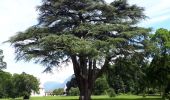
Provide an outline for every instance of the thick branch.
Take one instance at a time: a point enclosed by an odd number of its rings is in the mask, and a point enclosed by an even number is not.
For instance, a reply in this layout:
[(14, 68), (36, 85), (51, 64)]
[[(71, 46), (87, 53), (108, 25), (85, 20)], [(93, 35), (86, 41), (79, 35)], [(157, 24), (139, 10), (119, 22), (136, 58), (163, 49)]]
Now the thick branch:
[(80, 58), (79, 56), (80, 64), (80, 68), (81, 66), (80, 71), (81, 76), (85, 79), (89, 78), (88, 77), (87, 64), (87, 59), (85, 57), (81, 56)]

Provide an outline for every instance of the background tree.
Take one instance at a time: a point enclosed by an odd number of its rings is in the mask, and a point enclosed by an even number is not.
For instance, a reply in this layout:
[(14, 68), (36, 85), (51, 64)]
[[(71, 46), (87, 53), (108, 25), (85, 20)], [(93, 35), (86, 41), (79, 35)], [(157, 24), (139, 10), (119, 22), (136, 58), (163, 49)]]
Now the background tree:
[[(170, 76), (169, 78), (170, 72), (170, 31), (169, 31), (166, 29), (160, 28), (162, 29), (158, 29), (155, 34), (151, 38), (154, 43), (156, 48), (155, 49), (154, 54), (153, 52), (153, 57), (152, 61), (150, 65), (150, 72), (149, 76), (153, 79), (155, 80), (151, 80), (152, 85), (154, 86), (157, 85), (155, 86), (160, 86), (160, 88), (163, 94), (163, 98), (164, 97), (166, 93), (165, 92), (166, 88), (168, 88), (168, 85), (170, 81)], [(170, 91), (169, 89), (167, 92), (166, 90), (167, 94), (169, 90)]]
[(0, 98), (4, 98), (9, 97), (12, 90), (10, 89), (13, 89), (9, 87), (11, 87), (11, 81), (12, 75), (10, 73), (6, 72), (0, 70)]
[(72, 87), (71, 88), (68, 93), (69, 96), (79, 96), (80, 94), (80, 92), (78, 88), (76, 87), (77, 88)]
[(63, 95), (64, 93), (64, 89), (62, 88), (57, 88), (59, 89), (55, 89), (53, 92), (54, 95)]
[(146, 69), (148, 65), (148, 60), (145, 58), (147, 57), (144, 52), (140, 54), (138, 53), (134, 53), (134, 55), (130, 56), (122, 57), (118, 57), (115, 62), (114, 65), (110, 66), (106, 72), (107, 78), (108, 84), (109, 82), (110, 87), (114, 88), (116, 94), (123, 93), (138, 93), (144, 90), (141, 88), (146, 88), (142, 86), (146, 86), (145, 81), (145, 76), (146, 76), (144, 68), (145, 69)]
[(103, 76), (101, 77), (100, 77), (95, 81), (95, 85), (93, 90), (93, 94), (96, 95), (106, 95), (107, 93), (108, 88), (109, 90), (109, 86), (105, 77)]
[(12, 81), (14, 85), (15, 89), (14, 94), (15, 94), (19, 97), (23, 96), (24, 99), (29, 99), (30, 96), (32, 92), (38, 93), (39, 91), (39, 82), (36, 77), (35, 77), (32, 75), (27, 74), (23, 72), (22, 74), (15, 74), (13, 75), (13, 79)]
[(6, 72), (2, 71), (2, 69), (5, 69), (7, 64), (5, 64), (7, 63), (3, 61), (4, 57), (3, 52), (4, 51), (0, 49), (0, 98), (5, 97), (7, 97), (8, 96), (7, 91), (10, 89), (6, 89), (9, 87), (7, 87), (7, 83), (9, 82), (11, 78), (11, 74)]
[(109, 4), (102, 0), (57, 0), (43, 0), (42, 5), (38, 7), (40, 13), (39, 20), (39, 24), (30, 28), (23, 32), (20, 32), (16, 35), (10, 38), (9, 43), (10, 41), (16, 50), (16, 59), (28, 61), (33, 60), (37, 63), (41, 63), (46, 67), (45, 71), (50, 71), (54, 66), (61, 67), (60, 64), (65, 62), (72, 61), (75, 76), (78, 83), (78, 87), (80, 91), (80, 100), (90, 100), (90, 98), (95, 81), (107, 68), (119, 56), (125, 57), (133, 55), (133, 53), (143, 53), (147, 45), (147, 36), (150, 29), (146, 29), (141, 27), (137, 27), (137, 23), (141, 20), (145, 18), (143, 11), (144, 9), (135, 5), (129, 5), (126, 0), (115, 0)]
[(7, 63), (3, 61), (4, 56), (3, 55), (3, 50), (0, 49), (0, 70), (5, 69), (7, 64), (5, 64)]

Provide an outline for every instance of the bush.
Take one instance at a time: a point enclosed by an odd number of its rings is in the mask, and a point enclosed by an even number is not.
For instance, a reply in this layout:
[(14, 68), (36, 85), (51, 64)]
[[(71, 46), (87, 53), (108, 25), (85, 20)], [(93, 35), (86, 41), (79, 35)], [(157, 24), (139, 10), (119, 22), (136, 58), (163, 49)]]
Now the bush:
[(73, 96), (78, 96), (80, 93), (78, 88), (74, 88), (72, 87), (69, 91), (68, 95)]
[(93, 90), (93, 94), (96, 95), (106, 95), (106, 92), (105, 92), (108, 88), (109, 90), (109, 86), (105, 77), (102, 77), (98, 78), (95, 82), (94, 89)]
[(108, 96), (111, 97), (115, 97), (116, 95), (116, 94), (113, 88), (110, 88), (106, 91)]

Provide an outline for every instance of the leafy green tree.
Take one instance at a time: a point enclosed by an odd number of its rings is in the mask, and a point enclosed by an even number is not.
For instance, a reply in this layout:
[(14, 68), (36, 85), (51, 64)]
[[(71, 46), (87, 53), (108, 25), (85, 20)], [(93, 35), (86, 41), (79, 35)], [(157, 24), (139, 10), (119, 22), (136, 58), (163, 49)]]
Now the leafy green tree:
[(10, 97), (9, 96), (11, 91), (12, 91), (10, 87), (12, 86), (10, 85), (12, 76), (10, 73), (2, 71), (0, 71), (0, 98)]
[(63, 95), (64, 91), (64, 89), (62, 88), (57, 88), (59, 89), (55, 89), (53, 92), (54, 95)]
[(3, 61), (4, 55), (3, 57), (3, 52), (0, 48), (0, 70), (5, 69), (7, 64), (5, 64), (7, 63)]
[(155, 34), (151, 38), (154, 43), (156, 48), (155, 47), (155, 52), (153, 54), (153, 59), (150, 65), (150, 72), (149, 76), (153, 79), (155, 80), (151, 80), (152, 85), (160, 86), (161, 90), (163, 93), (163, 97), (164, 97), (166, 93), (165, 94), (165, 90), (166, 90), (167, 94), (170, 90), (168, 91), (167, 92), (166, 88), (168, 88), (168, 85), (170, 81), (169, 74), (170, 76), (170, 31), (169, 31), (166, 29), (161, 28), (157, 30)]
[(105, 77), (101, 77), (97, 79), (95, 83), (94, 89), (93, 90), (93, 94), (96, 95), (106, 95), (106, 93), (109, 88), (109, 86)]
[(17, 97), (23, 96), (24, 99), (29, 99), (30, 96), (32, 92), (34, 92), (38, 93), (39, 91), (39, 82), (36, 77), (35, 77), (32, 75), (27, 74), (23, 72), (22, 74), (15, 74), (13, 75), (13, 79), (12, 81), (14, 85), (15, 88), (13, 89), (15, 89), (14, 93), (15, 91), (14, 95), (15, 93)]
[(80, 95), (80, 92), (78, 88), (75, 88), (73, 87), (69, 90), (68, 95), (71, 96), (76, 96)]
[(145, 74), (145, 70), (143, 69), (146, 69), (148, 64), (148, 60), (146, 60), (147, 55), (144, 53), (139, 54), (137, 53), (133, 53), (135, 54), (131, 56), (121, 57), (117, 58), (114, 64), (115, 65), (110, 66), (106, 72), (107, 78), (107, 80), (110, 86), (111, 87), (115, 90), (116, 94), (123, 93), (130, 93), (128, 92), (134, 93), (138, 93), (142, 91), (144, 87), (142, 86), (146, 86), (145, 81), (145, 77), (143, 76), (147, 76)]
[(140, 27), (136, 25), (138, 22), (146, 17), (143, 13), (144, 9), (135, 5), (129, 5), (127, 0), (115, 0), (109, 4), (102, 0), (43, 0), (42, 5), (38, 7), (40, 13), (39, 20), (39, 24), (35, 26), (29, 27), (25, 32), (20, 32), (16, 35), (10, 38), (9, 43), (10, 41), (16, 50), (16, 60), (23, 60), (28, 61), (32, 60), (37, 63), (41, 63), (46, 67), (45, 71), (51, 71), (53, 67), (60, 67), (59, 64), (71, 61), (72, 62), (75, 76), (78, 83), (78, 87), (80, 91), (80, 100), (90, 100), (91, 93), (94, 86), (95, 80), (105, 72), (109, 65), (119, 56), (129, 56), (134, 54), (132, 53), (139, 53), (143, 52), (147, 45), (147, 37), (150, 30)]

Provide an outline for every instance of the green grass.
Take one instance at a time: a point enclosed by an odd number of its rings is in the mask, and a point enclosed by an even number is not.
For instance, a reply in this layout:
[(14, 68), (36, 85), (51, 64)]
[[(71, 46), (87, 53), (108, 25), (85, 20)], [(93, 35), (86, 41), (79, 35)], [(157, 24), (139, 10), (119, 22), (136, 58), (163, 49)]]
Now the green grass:
[[(130, 95), (121, 95), (119, 96), (118, 96), (111, 98), (107, 96), (92, 96), (92, 99), (95, 100), (162, 100), (160, 96), (146, 96), (144, 99), (142, 96)], [(31, 97), (31, 99), (29, 100), (78, 100), (78, 96), (46, 96), (42, 97)], [(1, 100), (13, 100), (11, 99), (0, 99)], [(21, 99), (14, 99), (17, 100), (23, 100)]]

